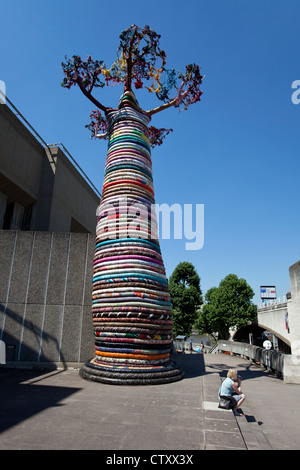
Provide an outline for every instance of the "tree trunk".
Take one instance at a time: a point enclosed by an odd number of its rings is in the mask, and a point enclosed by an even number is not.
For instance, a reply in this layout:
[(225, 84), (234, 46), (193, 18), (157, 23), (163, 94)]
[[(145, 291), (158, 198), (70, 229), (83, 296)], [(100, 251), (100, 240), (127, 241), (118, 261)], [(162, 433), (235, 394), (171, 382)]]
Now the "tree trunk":
[(102, 197), (98, 212), (93, 282), (93, 305), (92, 309), (95, 340), (95, 357), (81, 367), (81, 375), (87, 379), (114, 384), (156, 384), (177, 381), (183, 377), (183, 372), (170, 359), (172, 340), (172, 324), (171, 305), (166, 275), (158, 241), (156, 220), (151, 210), (154, 199), (151, 158), (147, 127), (150, 119), (139, 107), (132, 92), (125, 92), (121, 99), (118, 109), (107, 111), (109, 140)]

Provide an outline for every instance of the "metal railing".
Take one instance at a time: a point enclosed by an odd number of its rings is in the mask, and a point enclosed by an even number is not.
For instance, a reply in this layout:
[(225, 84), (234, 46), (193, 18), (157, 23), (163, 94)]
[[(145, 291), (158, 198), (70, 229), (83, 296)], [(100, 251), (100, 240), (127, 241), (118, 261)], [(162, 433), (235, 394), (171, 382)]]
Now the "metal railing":
[(246, 343), (236, 342), (235, 341), (219, 340), (217, 344), (217, 352), (226, 352), (235, 355), (239, 355), (247, 358), (264, 368), (270, 370), (279, 376), (282, 376), (284, 371), (284, 363), (285, 355), (277, 351), (260, 347)]
[(262, 302), (256, 306), (259, 308), (263, 308), (272, 306), (281, 304), (282, 303), (286, 303), (287, 301), (287, 297), (285, 296), (281, 296), (283, 297), (278, 297), (277, 299), (271, 300), (267, 300), (264, 302)]
[(49, 149), (56, 146), (60, 147), (75, 166), (79, 171), (82, 176), (86, 181), (94, 190), (101, 199), (101, 194), (99, 191), (91, 181), (84, 171), (79, 165), (66, 148), (62, 143), (52, 144), (47, 144), (45, 141), (38, 133), (34, 128), (6, 95), (0, 90), (0, 94), (5, 97), (5, 103), (8, 103), (10, 108), (11, 108), (15, 115), (19, 117), (30, 131), (32, 132), (39, 142), (41, 144), (45, 147)]

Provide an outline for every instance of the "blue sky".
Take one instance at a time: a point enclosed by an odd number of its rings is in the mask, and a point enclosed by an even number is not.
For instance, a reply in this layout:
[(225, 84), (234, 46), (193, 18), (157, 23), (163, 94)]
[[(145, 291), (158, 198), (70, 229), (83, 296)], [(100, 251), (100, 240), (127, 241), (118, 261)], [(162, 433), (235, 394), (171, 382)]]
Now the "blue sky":
[[(163, 145), (152, 151), (156, 204), (204, 204), (204, 247), (197, 251), (185, 251), (186, 240), (160, 240), (168, 277), (180, 261), (192, 261), (200, 276), (203, 293), (217, 284), (230, 272), (245, 278), (255, 291), (254, 301), (259, 302), (259, 285), (276, 285), (278, 296), (283, 296), (290, 289), (288, 267), (300, 259), (299, 176), (300, 106), (292, 103), (292, 82), (300, 79), (300, 31), (299, 24), (300, 4), (298, 0), (235, 0), (137, 1), (133, 0), (108, 2), (93, 0), (85, 3), (77, 0), (11, 0), (1, 3), (1, 52), (0, 79), (6, 83), (6, 94), (48, 144), (62, 142), (101, 192), (106, 154), (106, 141), (92, 141), (85, 125), (94, 106), (75, 87), (68, 91), (60, 86), (63, 77), (61, 63), (66, 55), (78, 54), (104, 60), (108, 67), (115, 60), (120, 32), (133, 24), (143, 27), (147, 24), (161, 35), (160, 46), (167, 52), (167, 67), (183, 70), (186, 64), (197, 62), (205, 75), (202, 100), (181, 113), (172, 108), (153, 117), (152, 124), (159, 127), (173, 128), (174, 132), (167, 137)], [(96, 90), (97, 97), (104, 105), (115, 106), (122, 91), (121, 87)], [(155, 97), (144, 91), (137, 91), (137, 97), (142, 107), (149, 109), (159, 104)]]

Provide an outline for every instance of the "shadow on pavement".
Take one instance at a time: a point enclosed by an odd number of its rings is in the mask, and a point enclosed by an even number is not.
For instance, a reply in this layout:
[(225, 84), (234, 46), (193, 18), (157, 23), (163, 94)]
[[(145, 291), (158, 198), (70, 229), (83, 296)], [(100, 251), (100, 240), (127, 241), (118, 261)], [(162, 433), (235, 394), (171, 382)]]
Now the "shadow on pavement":
[[(13, 369), (0, 369), (0, 433), (9, 428), (39, 413), (48, 408), (62, 406), (59, 402), (80, 390), (80, 388), (63, 387), (44, 385), (37, 385), (36, 383), (43, 379), (43, 375), (45, 375), (45, 371), (41, 371)], [(29, 381), (32, 383), (21, 383)]]
[(187, 379), (200, 376), (205, 373), (205, 368), (203, 354), (177, 353), (173, 353), (170, 359), (177, 363), (183, 369), (185, 374), (183, 379)]
[[(243, 380), (248, 380), (260, 377), (269, 377), (274, 379), (275, 377), (279, 380), (282, 380), (270, 371), (262, 369), (257, 365), (253, 363), (249, 363), (249, 364), (245, 369), (245, 362), (235, 365), (234, 368), (238, 370), (238, 374), (242, 376)], [(207, 368), (211, 370), (206, 373), (213, 373), (218, 372), (222, 379), (226, 378), (228, 370), (230, 366), (224, 362), (219, 362), (221, 363), (208, 364)]]

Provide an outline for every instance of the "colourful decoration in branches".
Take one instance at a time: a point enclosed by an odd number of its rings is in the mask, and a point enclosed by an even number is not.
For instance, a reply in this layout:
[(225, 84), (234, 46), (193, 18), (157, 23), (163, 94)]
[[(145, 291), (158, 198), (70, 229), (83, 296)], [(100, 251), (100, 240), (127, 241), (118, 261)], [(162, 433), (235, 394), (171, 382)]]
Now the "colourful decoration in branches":
[[(93, 61), (90, 56), (85, 62), (78, 55), (62, 64), (65, 76), (62, 85), (67, 88), (77, 85), (98, 109), (90, 114), (91, 121), (88, 127), (93, 137), (109, 139), (102, 196), (99, 207), (94, 262), (92, 310), (95, 341), (95, 357), (81, 367), (81, 375), (88, 379), (111, 384), (157, 384), (178, 381), (184, 376), (179, 366), (170, 359), (172, 343), (172, 314), (168, 284), (158, 239), (152, 171), (151, 147), (162, 144), (164, 138), (172, 129), (157, 129), (149, 124), (153, 115), (172, 106), (185, 109), (200, 100), (202, 77), (196, 64), (188, 65), (184, 74), (166, 68), (166, 54), (159, 46), (159, 35), (147, 26), (143, 29), (134, 25), (121, 33), (117, 59), (108, 70), (102, 61)], [(92, 94), (93, 88), (124, 83), (124, 91), (117, 109), (104, 106)], [(149, 111), (141, 110), (131, 87), (138, 89), (145, 88), (156, 95), (163, 104)]]
[[(150, 93), (155, 93), (157, 98), (165, 104), (146, 113), (150, 116), (168, 107), (173, 106), (186, 111), (190, 105), (200, 101), (202, 93), (200, 87), (203, 77), (200, 73), (199, 65), (193, 64), (186, 65), (186, 70), (184, 74), (175, 70), (166, 68), (166, 54), (159, 46), (160, 35), (146, 26), (142, 29), (134, 25), (121, 33), (117, 59), (108, 70), (102, 61), (92, 60), (90, 55), (86, 61), (82, 60), (80, 56), (76, 55), (62, 63), (65, 76), (62, 83), (62, 87), (69, 88), (77, 84), (88, 98), (100, 109), (105, 111), (105, 107), (100, 104), (91, 94), (94, 87), (109, 86), (124, 83), (124, 90), (131, 90), (133, 82), (135, 89), (146, 88)], [(104, 138), (96, 130), (103, 130), (105, 117), (94, 111), (91, 115), (91, 123), (85, 127), (91, 129), (91, 137), (98, 138)], [(156, 129), (161, 137), (157, 141), (157, 145), (161, 145), (163, 139), (171, 130), (166, 133), (164, 129)], [(153, 133), (155, 128), (152, 126)]]
[(166, 129), (164, 128), (158, 129), (153, 126), (149, 126), (151, 127), (148, 127), (149, 137), (149, 142), (151, 147), (153, 148), (157, 145), (159, 146), (163, 143), (163, 139), (171, 132), (172, 132), (172, 129)]

